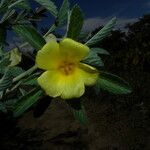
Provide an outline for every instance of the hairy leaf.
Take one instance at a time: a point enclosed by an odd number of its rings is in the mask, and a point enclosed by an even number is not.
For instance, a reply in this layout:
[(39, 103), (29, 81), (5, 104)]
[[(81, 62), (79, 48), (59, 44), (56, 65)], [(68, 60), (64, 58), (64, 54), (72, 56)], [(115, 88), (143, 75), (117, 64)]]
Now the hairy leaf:
[(31, 78), (27, 80), (22, 83), (24, 85), (32, 85), (30, 86), (36, 85), (37, 86), (38, 85), (37, 81), (37, 77), (32, 78), (34, 77)]
[(98, 42), (99, 42), (109, 35), (110, 35), (111, 31), (116, 23), (116, 18), (112, 18), (102, 29), (89, 40), (86, 42), (86, 45), (90, 46), (96, 44)]
[(58, 13), (58, 16), (56, 22), (57, 26), (62, 26), (66, 23), (68, 16), (69, 8), (69, 4), (68, 0), (64, 0), (62, 5)]
[(57, 8), (54, 3), (50, 0), (34, 0), (37, 2), (41, 5), (45, 7), (46, 9), (50, 11), (53, 16), (57, 17), (57, 12), (58, 14)]
[(11, 10), (7, 10), (7, 11), (3, 16), (0, 22), (1, 23), (2, 23), (7, 20), (11, 18), (12, 16), (13, 14), (14, 16), (15, 10), (13, 9)]
[(6, 68), (10, 63), (9, 57), (5, 57), (1, 59), (0, 62), (0, 74), (4, 74)]
[(0, 80), (0, 91), (3, 91), (10, 87), (12, 84), (12, 82), (13, 78), (11, 73), (10, 70), (7, 69), (4, 74), (2, 78)]
[(76, 40), (79, 35), (83, 25), (83, 16), (81, 11), (79, 7), (80, 6), (75, 5), (72, 10), (70, 14), (69, 15), (68, 23), (67, 28), (67, 37), (71, 38), (72, 39)]
[[(15, 7), (28, 10), (28, 11), (31, 10), (30, 4), (29, 4), (28, 0), (19, 0), (21, 1), (18, 0), (18, 3), (14, 4)], [(13, 8), (13, 3), (12, 6)]]
[(85, 109), (83, 105), (81, 105), (81, 109), (77, 110), (79, 109), (73, 109), (73, 113), (76, 120), (77, 119), (81, 124), (86, 125), (87, 125), (88, 121), (88, 120)]
[(100, 57), (98, 55), (96, 51), (94, 51), (90, 50), (89, 55), (82, 61), (85, 63), (93, 66), (98, 67), (104, 66), (104, 64)]
[(38, 101), (41, 96), (43, 95), (43, 91), (38, 89), (35, 89), (31, 91), (31, 92), (24, 96), (22, 96), (14, 106), (13, 116), (15, 117), (19, 117), (21, 115), (29, 108)]
[(41, 49), (46, 42), (45, 41), (41, 34), (38, 32), (36, 30), (33, 26), (21, 25), (15, 25), (14, 27), (13, 25), (13, 30), (25, 40), (28, 42), (37, 50)]
[(20, 67), (12, 67), (11, 66), (10, 71), (13, 77), (15, 77), (23, 73), (25, 71)]
[(34, 85), (38, 86), (37, 79), (39, 77), (39, 73), (33, 73), (35, 74), (31, 74), (30, 76), (23, 80), (22, 85), (29, 85), (34, 86)]
[(128, 83), (121, 78), (115, 75), (105, 72), (100, 72), (99, 78), (96, 85), (96, 90), (99, 90), (100, 88), (108, 91), (115, 94), (126, 94), (131, 93), (131, 88)]
[(102, 48), (91, 48), (90, 50), (98, 54), (109, 55), (110, 55), (108, 51)]
[(8, 7), (11, 3), (11, 1), (9, 0), (1, 0), (0, 3), (0, 13), (5, 13), (8, 9)]

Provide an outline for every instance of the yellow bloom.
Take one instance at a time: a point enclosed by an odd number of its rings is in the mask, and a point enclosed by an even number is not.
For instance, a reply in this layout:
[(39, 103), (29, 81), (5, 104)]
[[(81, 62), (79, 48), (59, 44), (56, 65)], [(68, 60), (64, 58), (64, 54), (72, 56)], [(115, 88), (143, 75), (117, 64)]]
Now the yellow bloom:
[(93, 67), (86, 64), (79, 62), (82, 60), (87, 56), (89, 52), (89, 48), (86, 46), (82, 44), (68, 38), (65, 38), (59, 43), (53, 40), (49, 41), (42, 49), (38, 51), (36, 58), (36, 64), (37, 64), (39, 68), (46, 70), (38, 79), (38, 82), (41, 87), (46, 91), (47, 95), (54, 97), (58, 97), (59, 96), (64, 99), (66, 99), (77, 98), (83, 95), (85, 90), (85, 85), (92, 85), (96, 82), (98, 75), (98, 71), (94, 68)]

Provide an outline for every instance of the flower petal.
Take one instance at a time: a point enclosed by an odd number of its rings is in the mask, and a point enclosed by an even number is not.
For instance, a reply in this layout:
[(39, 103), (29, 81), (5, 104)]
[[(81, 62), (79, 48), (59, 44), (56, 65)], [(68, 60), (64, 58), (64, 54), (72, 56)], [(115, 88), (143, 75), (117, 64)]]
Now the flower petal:
[(66, 57), (66, 59), (71, 59), (72, 61), (72, 59), (76, 61), (79, 61), (83, 59), (87, 56), (89, 52), (89, 48), (85, 45), (81, 43), (80, 43), (68, 38), (63, 39), (60, 43), (60, 51), (62, 56)]
[(63, 99), (66, 99), (77, 98), (83, 95), (85, 90), (84, 83), (81, 79), (79, 72), (75, 71), (72, 74), (68, 75), (67, 76), (62, 74), (58, 71), (46, 71), (38, 78), (38, 82), (40, 86), (44, 89), (49, 96), (55, 97), (59, 96)]
[(96, 82), (98, 78), (98, 70), (95, 68), (89, 65), (82, 63), (80, 63), (79, 66), (80, 74), (81, 78), (84, 82), (85, 85), (94, 85)]
[(59, 92), (58, 84), (58, 80), (59, 76), (56, 71), (46, 71), (37, 79), (38, 83), (44, 91), (45, 91), (47, 95), (54, 97), (60, 96), (61, 92), (60, 90)]
[(53, 69), (57, 68), (59, 64), (60, 60), (59, 45), (55, 40), (52, 40), (50, 41), (46, 44), (44, 46), (41, 50), (39, 50), (36, 56), (36, 63), (39, 69), (40, 68), (46, 70)]
[(84, 82), (81, 79), (80, 74), (78, 74), (79, 72), (68, 76), (64, 76), (64, 80), (61, 80), (60, 85), (62, 91), (61, 98), (65, 99), (78, 98), (82, 96), (84, 94), (85, 90)]

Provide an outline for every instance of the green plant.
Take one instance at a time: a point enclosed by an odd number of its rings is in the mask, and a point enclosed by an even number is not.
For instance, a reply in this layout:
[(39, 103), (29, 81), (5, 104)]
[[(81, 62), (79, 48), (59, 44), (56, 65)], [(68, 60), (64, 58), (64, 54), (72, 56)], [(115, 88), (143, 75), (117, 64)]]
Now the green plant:
[[(84, 20), (81, 9), (78, 5), (72, 6), (74, 7), (70, 9), (68, 0), (64, 0), (59, 10), (52, 1), (44, 0), (34, 0), (42, 6), (35, 11), (33, 11), (29, 3), (25, 0), (2, 0), (0, 3), (0, 15), (2, 15), (0, 22), (0, 73), (1, 77), (0, 82), (0, 110), (5, 113), (9, 111), (13, 112), (13, 116), (17, 117), (23, 114), (30, 107), (38, 102), (38, 100), (44, 98), (46, 94), (39, 86), (37, 79), (42, 71), (38, 69), (36, 64), (27, 70), (26, 70), (18, 65), (22, 61), (22, 53), (20, 49), (26, 46), (30, 46), (34, 48), (33, 52), (30, 56), (31, 59), (35, 60), (36, 53), (45, 45), (47, 40), (50, 40), (56, 37), (52, 34), (56, 30), (66, 25), (67, 29), (65, 35), (58, 39), (57, 40), (61, 41), (64, 37), (70, 38), (74, 40), (79, 41), (80, 35)], [(109, 55), (108, 51), (101, 48), (93, 47), (96, 43), (100, 42), (105, 38), (110, 35), (112, 30), (116, 23), (116, 18), (112, 18), (106, 25), (93, 36), (91, 37), (87, 35), (84, 38), (86, 42), (84, 44), (90, 48), (89, 54), (82, 62), (95, 67), (99, 70), (99, 76), (96, 83), (94, 88), (96, 93), (101, 92), (98, 90), (103, 89), (115, 94), (127, 94), (131, 92), (131, 89), (127, 82), (115, 75), (105, 72), (103, 68), (104, 64), (100, 56), (103, 55)], [(85, 109), (82, 102), (83, 97), (79, 98), (81, 99), (77, 100), (75, 104), (73, 99), (65, 101), (71, 106), (75, 118), (79, 120), (82, 124), (86, 124), (88, 120), (86, 114)], [(52, 14), (55, 18), (55, 22), (49, 29), (45, 35), (43, 35), (39, 32), (35, 26), (36, 22), (40, 19), (42, 19), (43, 11), (47, 11)], [(15, 33), (24, 40), (24, 43), (13, 49), (6, 52), (5, 45), (7, 41), (6, 36), (7, 29)], [(79, 107), (77, 108), (75, 107), (78, 103)], [(19, 7), (19, 13), (17, 12)]]

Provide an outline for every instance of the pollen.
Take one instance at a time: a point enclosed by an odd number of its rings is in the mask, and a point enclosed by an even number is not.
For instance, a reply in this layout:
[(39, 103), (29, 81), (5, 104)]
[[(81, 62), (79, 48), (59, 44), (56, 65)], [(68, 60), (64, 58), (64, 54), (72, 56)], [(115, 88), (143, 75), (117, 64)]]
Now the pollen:
[(75, 63), (64, 61), (63, 61), (58, 68), (60, 72), (64, 74), (64, 75), (68, 75), (72, 74), (75, 68)]

